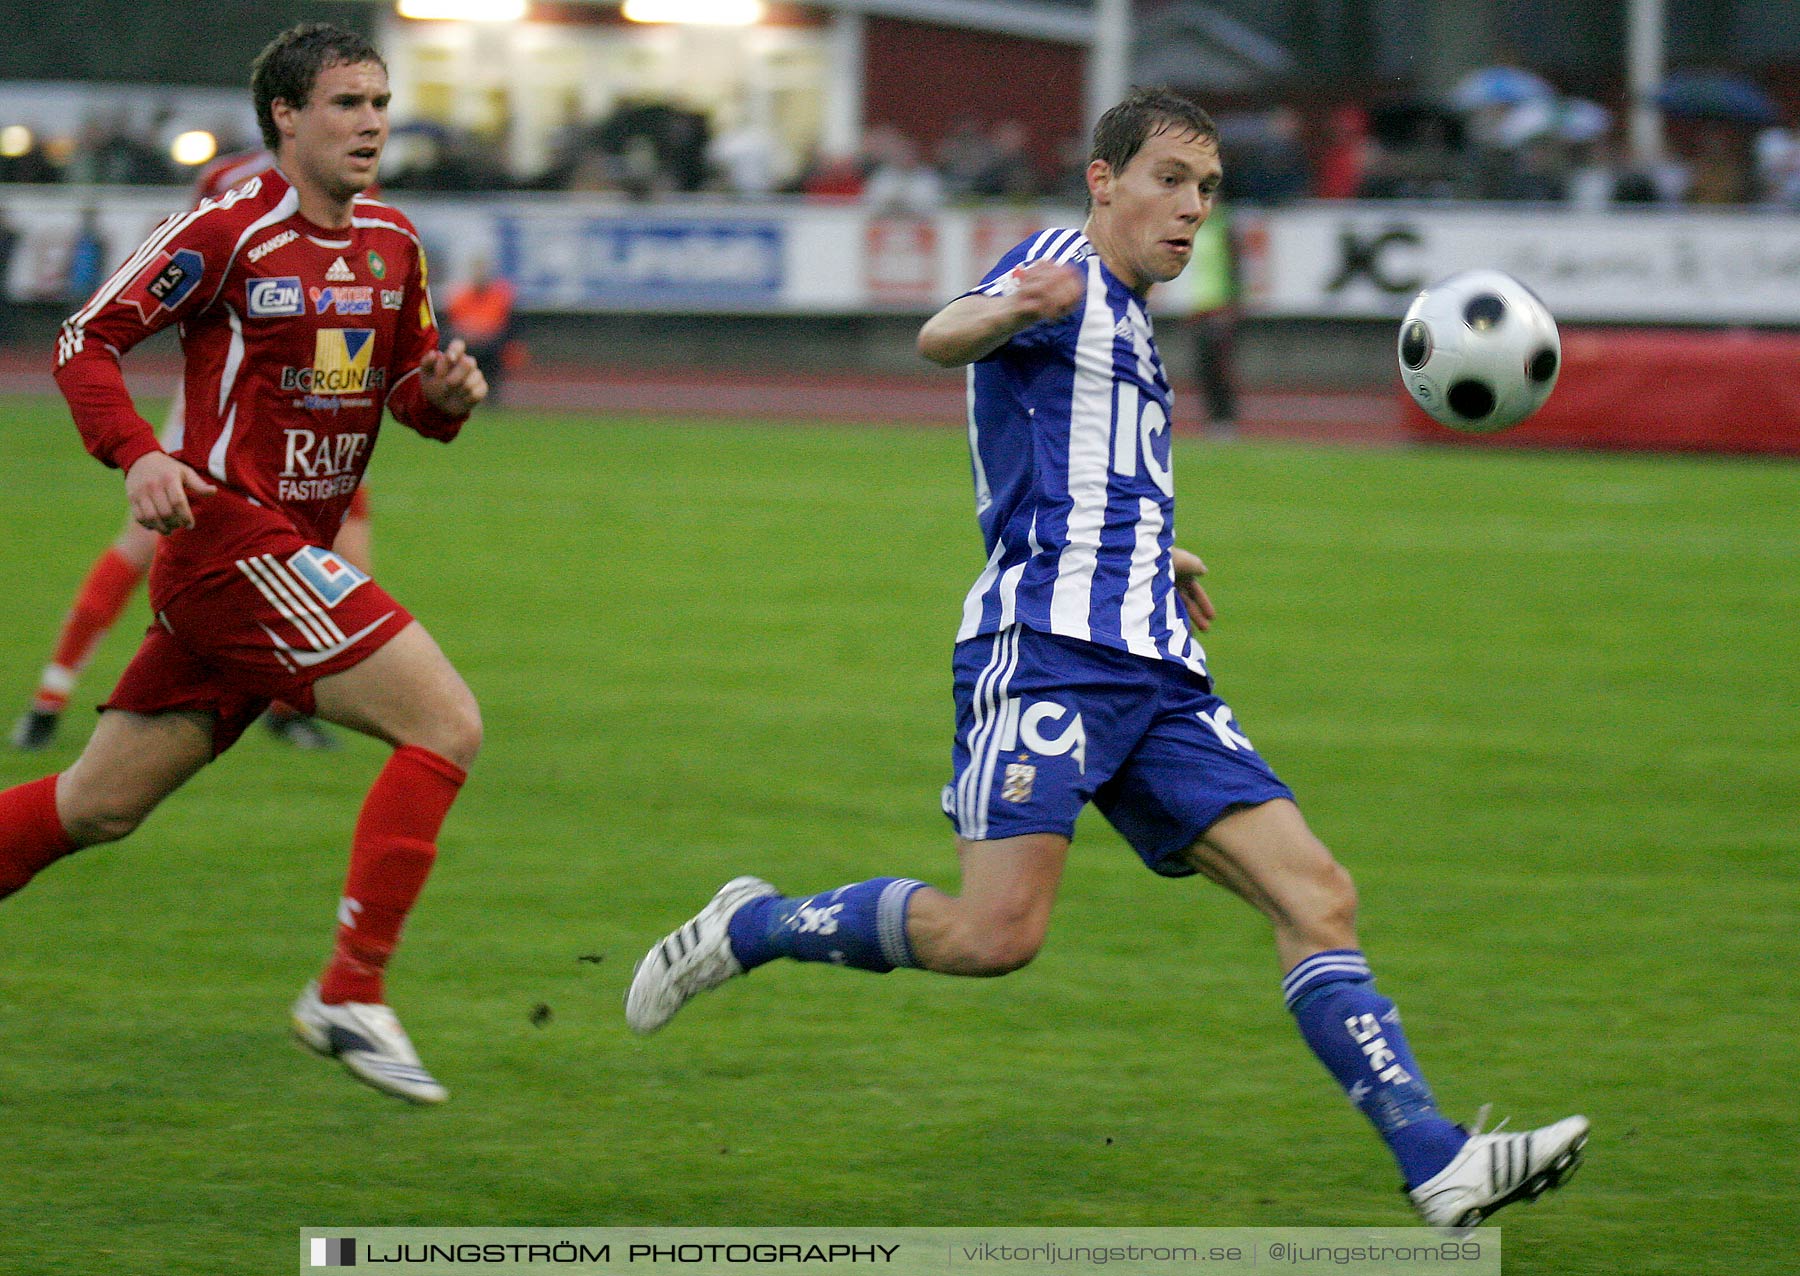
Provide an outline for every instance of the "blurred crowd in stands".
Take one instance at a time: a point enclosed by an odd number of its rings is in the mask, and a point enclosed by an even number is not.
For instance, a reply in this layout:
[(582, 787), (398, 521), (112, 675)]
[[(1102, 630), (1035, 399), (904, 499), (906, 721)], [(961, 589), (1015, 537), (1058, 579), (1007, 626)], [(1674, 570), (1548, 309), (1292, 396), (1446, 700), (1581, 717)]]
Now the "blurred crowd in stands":
[(191, 180), (192, 172), (174, 161), (167, 145), (157, 142), (167, 123), (161, 115), (136, 125), (124, 111), (110, 111), (90, 116), (71, 137), (42, 137), (26, 126), (13, 125), (0, 132), (0, 182), (143, 185), (174, 184)]
[[(1489, 70), (1488, 95), (1298, 108), (1285, 105), (1221, 113), (1229, 199), (1268, 205), (1299, 199), (1506, 200), (1596, 209), (1614, 205), (1760, 205), (1800, 209), (1800, 131), (1760, 113), (1727, 118), (1670, 114), (1664, 158), (1644, 165), (1629, 160), (1621, 120), (1597, 103), (1563, 97), (1527, 71), (1497, 78)], [(972, 201), (1082, 200), (1085, 140), (1032, 138), (1020, 121), (956, 121), (941, 138), (925, 141), (888, 126), (871, 127), (857, 155), (814, 154), (796, 165), (768, 132), (750, 126), (717, 130), (705, 115), (670, 102), (630, 102), (598, 121), (571, 124), (550, 140), (548, 165), (523, 178), (511, 170), (501, 142), (434, 124), (398, 123), (382, 175), (387, 188), (434, 191), (565, 190), (608, 192), (637, 201), (700, 193), (755, 198), (784, 195), (870, 204), (894, 211), (919, 212)], [(0, 182), (174, 184), (192, 176), (155, 139), (155, 125), (135, 132), (122, 116), (92, 119), (75, 138), (0, 147)], [(220, 150), (255, 144), (249, 139), (226, 137)]]

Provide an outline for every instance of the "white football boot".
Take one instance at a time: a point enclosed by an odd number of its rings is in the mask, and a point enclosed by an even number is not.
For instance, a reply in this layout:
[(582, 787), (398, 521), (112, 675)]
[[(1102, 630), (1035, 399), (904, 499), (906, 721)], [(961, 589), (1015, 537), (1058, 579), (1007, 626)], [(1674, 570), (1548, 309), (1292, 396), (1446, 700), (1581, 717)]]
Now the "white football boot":
[(739, 909), (754, 899), (780, 894), (772, 885), (756, 877), (744, 876), (728, 881), (698, 914), (653, 946), (637, 964), (625, 1001), (627, 1023), (637, 1034), (649, 1034), (663, 1027), (689, 999), (744, 973), (729, 944), (728, 922)]
[(1546, 1127), (1520, 1132), (1503, 1132), (1499, 1127), (1484, 1133), (1479, 1128), (1487, 1111), (1484, 1107), (1466, 1144), (1441, 1172), (1407, 1193), (1412, 1203), (1428, 1225), (1461, 1230), (1474, 1227), (1500, 1209), (1520, 1199), (1532, 1200), (1566, 1182), (1579, 1166), (1590, 1129), (1585, 1116), (1571, 1116)]
[(321, 1055), (337, 1058), (353, 1076), (380, 1091), (417, 1104), (438, 1104), (448, 1099), (448, 1091), (424, 1069), (418, 1055), (393, 1011), (383, 1004), (349, 1002), (330, 1006), (321, 1001), (317, 981), (308, 984), (291, 1009), (292, 1030), (301, 1042)]

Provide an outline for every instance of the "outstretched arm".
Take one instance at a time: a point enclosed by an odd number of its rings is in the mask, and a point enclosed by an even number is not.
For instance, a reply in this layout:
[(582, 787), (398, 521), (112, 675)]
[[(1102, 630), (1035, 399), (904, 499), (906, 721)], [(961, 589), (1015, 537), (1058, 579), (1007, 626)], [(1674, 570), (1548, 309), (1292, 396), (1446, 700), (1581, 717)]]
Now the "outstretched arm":
[(1087, 284), (1083, 273), (1072, 267), (1042, 260), (1014, 272), (1018, 284), (1000, 295), (970, 294), (951, 302), (925, 323), (918, 336), (917, 347), (923, 357), (944, 367), (957, 367), (979, 360), (1028, 327), (1069, 314), (1084, 298)]

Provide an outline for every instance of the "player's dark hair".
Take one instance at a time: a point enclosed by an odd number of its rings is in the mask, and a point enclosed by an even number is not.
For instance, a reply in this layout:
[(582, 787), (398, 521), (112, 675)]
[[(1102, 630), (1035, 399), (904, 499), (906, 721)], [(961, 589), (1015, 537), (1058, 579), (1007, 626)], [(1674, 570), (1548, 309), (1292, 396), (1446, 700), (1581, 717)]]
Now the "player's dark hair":
[(1204, 110), (1188, 99), (1164, 88), (1134, 88), (1128, 96), (1105, 112), (1096, 125), (1089, 160), (1105, 160), (1114, 174), (1121, 173), (1152, 136), (1171, 130), (1218, 145), (1219, 137), (1217, 126)]
[(385, 68), (385, 63), (372, 43), (360, 34), (325, 23), (304, 23), (288, 29), (269, 42), (253, 61), (251, 79), (253, 102), (265, 145), (273, 152), (281, 139), (273, 118), (272, 105), (278, 99), (297, 109), (304, 108), (319, 74), (330, 66), (374, 63)]

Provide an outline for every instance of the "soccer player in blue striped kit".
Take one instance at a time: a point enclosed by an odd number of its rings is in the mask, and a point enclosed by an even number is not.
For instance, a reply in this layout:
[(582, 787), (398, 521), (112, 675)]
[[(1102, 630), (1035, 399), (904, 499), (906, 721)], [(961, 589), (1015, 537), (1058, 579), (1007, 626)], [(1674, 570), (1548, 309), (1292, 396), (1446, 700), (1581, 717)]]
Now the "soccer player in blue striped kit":
[(729, 881), (703, 910), (645, 954), (627, 995), (627, 1022), (641, 1034), (661, 1028), (690, 997), (781, 956), (882, 972), (909, 965), (953, 975), (995, 976), (1024, 967), (1042, 946), (1079, 810), (1091, 800), (1158, 875), (1203, 875), (1237, 893), (1272, 922), (1286, 1002), (1305, 1041), (1391, 1148), (1414, 1206), (1430, 1225), (1461, 1227), (1559, 1184), (1577, 1167), (1588, 1132), (1585, 1117), (1521, 1132), (1467, 1130), (1439, 1114), (1391, 1001), (1377, 991), (1355, 933), (1355, 888), (1218, 695), (1191, 626), (1205, 631), (1215, 613), (1199, 583), (1202, 561), (1174, 545), (1169, 386), (1144, 307), (1149, 288), (1181, 273), (1222, 178), (1214, 123), (1183, 97), (1139, 89), (1099, 120), (1087, 176), (1091, 212), (1085, 228), (1043, 231), (1010, 250), (979, 285), (928, 320), (918, 337), (921, 354), (942, 366), (969, 365), (971, 449), (978, 518), (990, 556), (966, 600), (953, 660), (958, 729), (944, 807), (955, 826), (964, 877), (956, 897), (911, 879), (877, 878), (811, 896), (787, 897), (754, 876)]

